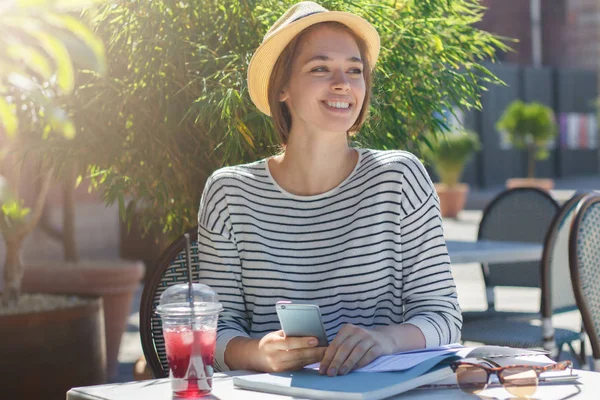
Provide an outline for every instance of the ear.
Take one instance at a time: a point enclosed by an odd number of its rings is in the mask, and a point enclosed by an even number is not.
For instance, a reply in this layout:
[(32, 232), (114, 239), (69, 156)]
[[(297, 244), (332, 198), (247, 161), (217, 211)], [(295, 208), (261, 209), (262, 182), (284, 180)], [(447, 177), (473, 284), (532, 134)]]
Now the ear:
[(279, 96), (279, 101), (281, 102), (285, 102), (289, 98), (289, 94), (286, 89), (282, 89)]

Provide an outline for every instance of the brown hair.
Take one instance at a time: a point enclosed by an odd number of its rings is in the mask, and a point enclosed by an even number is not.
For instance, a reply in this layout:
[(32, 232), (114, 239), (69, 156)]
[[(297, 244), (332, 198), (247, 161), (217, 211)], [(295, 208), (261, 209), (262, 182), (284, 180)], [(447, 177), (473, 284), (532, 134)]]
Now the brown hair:
[(367, 117), (370, 104), (372, 84), (372, 66), (368, 64), (368, 51), (366, 43), (363, 38), (358, 35), (351, 29), (342, 23), (334, 21), (327, 21), (312, 25), (296, 35), (283, 50), (274, 66), (270, 77), (268, 89), (268, 101), (275, 128), (279, 134), (283, 147), (287, 144), (292, 123), (291, 119), (291, 115), (285, 102), (280, 102), (279, 97), (281, 92), (290, 79), (291, 66), (296, 52), (297, 47), (301, 40), (302, 36), (321, 26), (327, 26), (347, 32), (351, 34), (358, 46), (361, 58), (365, 63), (363, 70), (363, 74), (365, 82), (365, 96), (362, 107), (356, 121), (348, 131), (349, 135), (357, 133), (364, 123)]

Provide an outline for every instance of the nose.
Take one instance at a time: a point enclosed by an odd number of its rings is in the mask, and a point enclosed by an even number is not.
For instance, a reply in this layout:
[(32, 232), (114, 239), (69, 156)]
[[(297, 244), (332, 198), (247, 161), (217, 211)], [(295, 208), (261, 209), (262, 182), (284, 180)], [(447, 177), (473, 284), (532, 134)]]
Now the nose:
[(350, 85), (348, 80), (346, 76), (342, 71), (338, 71), (338, 72), (334, 74), (331, 86), (334, 91), (347, 91), (350, 89)]

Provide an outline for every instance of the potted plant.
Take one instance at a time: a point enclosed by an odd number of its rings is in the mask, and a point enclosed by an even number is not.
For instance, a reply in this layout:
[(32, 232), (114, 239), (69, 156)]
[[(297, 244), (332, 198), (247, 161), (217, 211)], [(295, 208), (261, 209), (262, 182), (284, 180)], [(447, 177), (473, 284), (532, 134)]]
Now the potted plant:
[(515, 148), (527, 150), (527, 178), (512, 178), (507, 180), (506, 184), (507, 188), (522, 187), (535, 187), (550, 191), (555, 186), (552, 179), (535, 179), (535, 166), (536, 160), (543, 160), (549, 157), (548, 145), (557, 136), (557, 128), (553, 111), (549, 107), (537, 102), (525, 103), (517, 99), (511, 103), (497, 122), (496, 127), (499, 132), (505, 132), (509, 141)]
[[(4, 243), (5, 257), (2, 266), (0, 313), (0, 358), (5, 361), (0, 369), (3, 378), (2, 391), (6, 398), (63, 398), (67, 390), (74, 386), (101, 383), (105, 380), (105, 366), (106, 362), (102, 298), (81, 296), (76, 285), (71, 286), (67, 296), (22, 294), (24, 266), (21, 260), (24, 240), (35, 228), (41, 215), (49, 188), (58, 166), (29, 145), (31, 137), (61, 135), (69, 137), (74, 133), (73, 124), (62, 109), (56, 106), (55, 99), (70, 92), (73, 87), (73, 58), (85, 54), (85, 67), (101, 73), (104, 58), (99, 43), (84, 25), (69, 14), (73, 9), (72, 3), (39, 0), (26, 2), (11, 2), (0, 7), (0, 58), (3, 64), (0, 73), (0, 229)], [(29, 209), (19, 196), (20, 174), (24, 160), (36, 159), (36, 173), (40, 187)]]
[(134, 293), (139, 287), (145, 272), (145, 266), (141, 261), (110, 258), (80, 259), (77, 248), (75, 227), (76, 207), (74, 191), (78, 177), (73, 165), (65, 162), (64, 173), (61, 177), (62, 195), (62, 230), (55, 232), (63, 246), (64, 261), (49, 260), (28, 262), (23, 275), (22, 287), (25, 292), (36, 292), (60, 294), (70, 293), (76, 287), (79, 294), (101, 297), (103, 301), (104, 331), (106, 342), (106, 376), (110, 381), (117, 372), (119, 348), (126, 326)]
[(470, 186), (464, 183), (460, 183), (460, 179), (466, 163), (476, 151), (480, 150), (480, 143), (477, 135), (473, 132), (466, 130), (453, 130), (445, 135), (443, 138), (434, 138), (429, 135), (429, 140), (431, 147), (426, 148), (424, 152), (425, 158), (432, 163), (441, 183), (434, 184), (440, 200), (441, 213), (443, 217), (456, 218), (458, 214), (464, 207)]

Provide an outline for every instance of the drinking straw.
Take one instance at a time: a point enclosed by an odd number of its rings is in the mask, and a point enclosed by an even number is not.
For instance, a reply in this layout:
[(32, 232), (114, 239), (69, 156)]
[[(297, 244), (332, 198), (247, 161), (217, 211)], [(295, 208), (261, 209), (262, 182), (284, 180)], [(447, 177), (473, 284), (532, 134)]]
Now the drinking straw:
[(188, 377), (192, 376), (197, 378), (198, 388), (202, 390), (210, 390), (210, 387), (206, 381), (206, 373), (201, 354), (198, 354), (197, 347), (195, 343), (194, 330), (195, 313), (194, 304), (193, 288), (192, 283), (193, 279), (192, 275), (190, 243), (190, 237), (188, 233), (184, 234), (186, 245), (186, 264), (188, 272), (188, 299), (191, 309), (191, 317), (190, 326), (192, 333), (192, 338), (190, 364), (187, 375)]
[(190, 304), (192, 315), (193, 317), (194, 311), (194, 302), (193, 291), (192, 280), (193, 282), (191, 263), (190, 240), (189, 234), (185, 233), (184, 235), (186, 243), (186, 264), (188, 272), (188, 300)]

